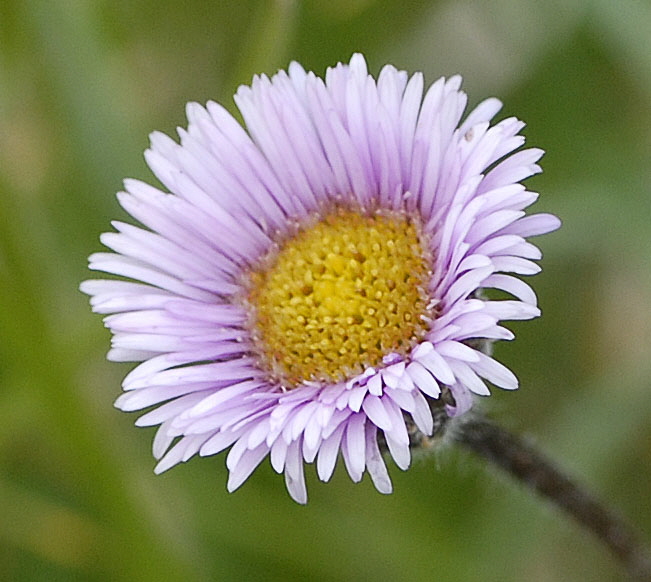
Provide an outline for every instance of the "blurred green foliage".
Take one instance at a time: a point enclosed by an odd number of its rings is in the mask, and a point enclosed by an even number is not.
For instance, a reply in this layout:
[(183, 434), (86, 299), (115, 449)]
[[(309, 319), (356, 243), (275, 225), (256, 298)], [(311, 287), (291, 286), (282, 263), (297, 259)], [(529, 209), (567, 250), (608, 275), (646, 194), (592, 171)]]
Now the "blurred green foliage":
[(86, 276), (86, 256), (99, 248), (98, 235), (122, 214), (113, 196), (126, 176), (153, 180), (142, 159), (149, 131), (184, 125), (184, 102), (218, 99), (233, 109), (231, 95), (256, 72), (272, 73), (294, 59), (317, 72), (362, 50), (375, 73), (385, 61), (411, 71), (424, 70), (430, 83), (442, 74), (463, 73), (471, 104), (493, 94), (505, 101), (504, 114), (526, 119), (528, 143), (545, 148), (544, 173), (528, 183), (543, 195), (536, 208), (560, 214), (565, 228), (542, 241), (544, 273), (534, 281), (545, 316), (538, 321), (512, 325), (518, 341), (497, 347), (499, 356), (518, 373), (523, 388), (515, 393), (496, 393), (486, 407), (506, 424), (529, 435), (647, 531), (651, 531), (651, 260), (651, 5), (641, 0), (479, 1), (298, 0), (219, 2), (152, 0), (3, 0), (0, 13), (0, 579), (22, 581), (93, 580), (311, 580), (589, 581), (620, 580), (620, 573), (609, 555), (572, 522), (456, 449), (416, 462), (406, 474), (392, 468), (395, 494), (381, 497), (367, 481), (354, 486), (340, 467), (331, 484), (321, 484), (308, 469), (310, 501), (306, 508), (295, 505), (267, 463), (235, 494), (226, 494), (224, 456), (193, 461), (159, 477), (153, 476), (149, 444), (154, 430), (133, 428), (133, 417), (111, 407), (128, 367), (103, 361), (109, 338), (76, 286)]

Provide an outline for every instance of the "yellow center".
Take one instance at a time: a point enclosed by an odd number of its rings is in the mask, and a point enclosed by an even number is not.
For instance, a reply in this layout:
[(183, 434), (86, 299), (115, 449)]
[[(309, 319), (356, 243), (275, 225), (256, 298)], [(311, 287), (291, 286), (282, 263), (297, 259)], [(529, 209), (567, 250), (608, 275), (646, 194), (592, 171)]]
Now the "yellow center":
[(363, 372), (367, 367), (381, 365), (383, 356), (391, 353), (406, 354), (427, 330), (430, 316), (427, 284), (430, 276), (428, 254), (421, 240), (419, 225), (413, 218), (398, 213), (368, 214), (338, 208), (317, 222), (300, 230), (282, 244), (278, 252), (249, 274), (247, 303), (251, 313), (252, 335), (262, 366), (286, 388), (293, 388), (305, 381), (337, 382)]

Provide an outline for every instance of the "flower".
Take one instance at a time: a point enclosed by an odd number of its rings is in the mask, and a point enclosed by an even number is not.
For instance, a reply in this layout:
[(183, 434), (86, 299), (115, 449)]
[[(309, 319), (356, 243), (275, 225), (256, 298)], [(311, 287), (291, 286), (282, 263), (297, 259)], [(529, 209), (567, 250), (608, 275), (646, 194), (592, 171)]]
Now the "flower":
[[(327, 71), (324, 81), (295, 63), (271, 78), (255, 77), (251, 87), (240, 87), (235, 97), (246, 131), (217, 103), (187, 105), (188, 130), (179, 130), (180, 144), (156, 132), (144, 157), (169, 194), (137, 180), (128, 180), (118, 198), (122, 207), (148, 229), (119, 222), (100, 241), (115, 252), (91, 255), (90, 268), (132, 280), (86, 280), (81, 288), (113, 334), (110, 360), (142, 362), (126, 376), (116, 406), (127, 412), (154, 407), (135, 422), (140, 426), (160, 425), (152, 445), (159, 473), (196, 455), (213, 455), (228, 448), (229, 491), (239, 487), (267, 455), (296, 502), (307, 502), (303, 463), (316, 463), (318, 477), (327, 482), (340, 454), (353, 481), (359, 481), (366, 470), (380, 493), (390, 493), (391, 483), (380, 449), (387, 449), (400, 469), (410, 464), (410, 438), (442, 430), (442, 418), (460, 416), (472, 406), (473, 395), (489, 395), (486, 381), (505, 390), (518, 387), (514, 374), (483, 351), (483, 343), (514, 336), (500, 321), (538, 317), (535, 293), (514, 275), (537, 274), (540, 251), (524, 238), (546, 233), (561, 225), (554, 215), (523, 213), (538, 197), (518, 182), (538, 172), (541, 149), (521, 149), (523, 123), (512, 117), (489, 125), (502, 103), (487, 98), (461, 121), (466, 102), (459, 76), (436, 81), (423, 96), (423, 77), (385, 66), (376, 80), (368, 74), (364, 58), (359, 54)], [(487, 300), (479, 291), (490, 288), (506, 291), (513, 299)]]

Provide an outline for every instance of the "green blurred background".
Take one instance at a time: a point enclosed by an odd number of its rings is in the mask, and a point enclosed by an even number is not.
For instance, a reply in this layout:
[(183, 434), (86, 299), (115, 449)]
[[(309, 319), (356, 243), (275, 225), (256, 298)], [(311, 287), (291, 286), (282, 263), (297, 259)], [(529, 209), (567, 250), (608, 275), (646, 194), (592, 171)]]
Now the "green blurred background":
[(527, 435), (647, 531), (651, 533), (651, 160), (651, 4), (632, 0), (402, 2), (381, 0), (176, 2), (168, 0), (3, 0), (0, 5), (0, 580), (278, 580), (605, 581), (622, 579), (616, 563), (593, 539), (548, 506), (460, 450), (417, 461), (406, 474), (392, 467), (395, 493), (386, 497), (376, 493), (368, 479), (354, 486), (340, 466), (331, 484), (321, 484), (308, 468), (309, 505), (297, 506), (266, 462), (236, 494), (226, 494), (224, 456), (194, 460), (156, 478), (149, 449), (154, 430), (132, 427), (136, 416), (119, 413), (112, 405), (129, 366), (104, 362), (110, 336), (76, 287), (87, 276), (86, 259), (113, 218), (125, 218), (114, 197), (124, 176), (153, 180), (142, 159), (149, 131), (185, 125), (184, 103), (217, 99), (232, 107), (231, 94), (257, 72), (273, 73), (294, 58), (319, 73), (358, 50), (365, 53), (373, 74), (387, 61), (410, 71), (424, 70), (428, 82), (459, 71), (472, 104), (494, 94), (505, 102), (503, 113), (527, 120), (527, 143), (545, 148), (544, 173), (527, 184), (543, 194), (536, 208), (561, 215), (564, 229), (542, 240), (544, 272), (534, 280), (544, 314), (541, 320), (513, 325), (518, 341), (497, 346), (498, 357), (516, 371), (523, 387), (516, 393), (497, 392), (488, 404), (493, 417)]

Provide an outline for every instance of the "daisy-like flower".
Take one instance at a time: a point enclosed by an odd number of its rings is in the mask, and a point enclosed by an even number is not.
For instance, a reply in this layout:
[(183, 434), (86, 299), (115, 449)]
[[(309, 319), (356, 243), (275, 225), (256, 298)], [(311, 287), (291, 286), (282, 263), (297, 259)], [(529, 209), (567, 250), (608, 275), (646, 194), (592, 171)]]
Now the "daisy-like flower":
[[(390, 493), (391, 483), (381, 451), (387, 450), (402, 470), (410, 465), (410, 444), (424, 435), (443, 434), (447, 418), (460, 416), (471, 407), (474, 395), (489, 395), (488, 383), (508, 390), (518, 387), (514, 374), (484, 352), (484, 343), (514, 337), (500, 321), (538, 317), (535, 292), (515, 275), (535, 275), (541, 252), (524, 238), (553, 231), (561, 223), (551, 214), (524, 215), (537, 196), (518, 182), (538, 172), (541, 149), (523, 149), (522, 123), (513, 117), (489, 125), (502, 103), (486, 99), (462, 120), (466, 102), (459, 76), (436, 81), (423, 96), (423, 77), (386, 66), (375, 81), (361, 55), (354, 55), (349, 63), (328, 70), (324, 81), (293, 62), (287, 72), (253, 78), (252, 87), (241, 87), (234, 98), (247, 127), (243, 128), (217, 103), (187, 105), (188, 130), (179, 129), (180, 143), (155, 132), (145, 159), (169, 194), (137, 180), (127, 180), (118, 201), (145, 229), (118, 221), (100, 240), (114, 252), (91, 255), (90, 268), (132, 280), (89, 280), (81, 285), (113, 333), (110, 360), (142, 362), (125, 378), (117, 406), (126, 412), (154, 407), (136, 421), (139, 426), (160, 425), (152, 446), (159, 473), (196, 455), (211, 456), (228, 448), (229, 491), (238, 488), (266, 456), (285, 480), (290, 494), (299, 503), (307, 502), (303, 463), (315, 463), (319, 478), (328, 481), (340, 455), (352, 480), (359, 481), (366, 470), (380, 493)], [(511, 299), (487, 300), (479, 291), (490, 288), (505, 291)]]

